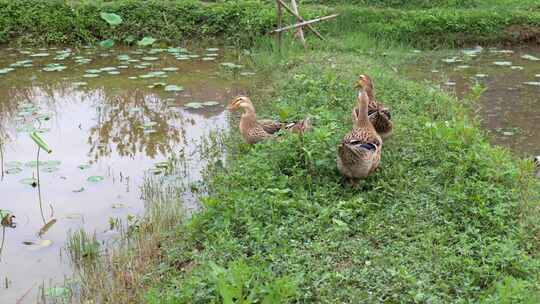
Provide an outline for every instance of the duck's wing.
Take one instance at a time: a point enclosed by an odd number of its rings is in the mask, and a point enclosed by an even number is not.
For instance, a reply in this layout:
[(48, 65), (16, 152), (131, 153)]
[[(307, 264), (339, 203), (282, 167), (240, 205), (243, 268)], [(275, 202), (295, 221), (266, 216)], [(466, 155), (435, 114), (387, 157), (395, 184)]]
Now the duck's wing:
[(259, 120), (257, 121), (263, 130), (269, 134), (273, 134), (280, 130), (284, 127), (283, 123), (276, 121), (272, 120), (268, 120), (264, 119), (266, 120)]

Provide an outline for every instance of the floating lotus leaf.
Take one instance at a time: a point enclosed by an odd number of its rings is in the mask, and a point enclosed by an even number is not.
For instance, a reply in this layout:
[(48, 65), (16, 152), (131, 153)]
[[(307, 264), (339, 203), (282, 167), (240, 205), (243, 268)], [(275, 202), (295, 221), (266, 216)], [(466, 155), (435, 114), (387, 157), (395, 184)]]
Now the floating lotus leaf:
[(153, 88), (162, 87), (166, 86), (166, 83), (162, 82), (155, 82), (157, 83), (153, 83), (153, 84), (148, 86), (149, 88)]
[(22, 168), (24, 164), (22, 162), (18, 161), (9, 161), (11, 162), (7, 162), (4, 164), (6, 168)]
[(178, 71), (180, 69), (176, 67), (165, 67), (167, 68), (163, 68), (162, 70), (168, 72)]
[(118, 69), (115, 67), (103, 67), (105, 68), (101, 68), (100, 71), (108, 72), (110, 71), (114, 71)]
[(30, 241), (23, 241), (23, 244), (29, 247), (28, 248), (28, 249), (33, 250), (38, 250), (46, 248), (52, 245), (54, 243), (50, 240), (38, 239), (40, 240)]
[(201, 59), (204, 61), (212, 61), (216, 59), (213, 57), (205, 57)]
[(119, 75), (120, 73), (121, 72), (114, 70), (116, 71), (111, 71), (107, 72), (108, 74), (113, 75)]
[(489, 76), (486, 74), (476, 74), (475, 77), (480, 78), (485, 78)]
[(522, 70), (525, 68), (521, 66), (511, 66), (510, 68), (513, 70)]
[(199, 109), (204, 107), (204, 105), (202, 103), (198, 102), (192, 102), (184, 104), (184, 107), (190, 109)]
[(119, 69), (127, 69), (130, 67), (126, 65), (122, 65), (117, 67)]
[(34, 53), (36, 54), (32, 54), (29, 56), (34, 57), (46, 57), (50, 55), (49, 53)]
[(84, 74), (83, 77), (86, 78), (94, 78), (99, 77), (99, 74)]
[(524, 59), (534, 61), (539, 61), (540, 59), (540, 58), (533, 56), (534, 55), (524, 54), (526, 55), (522, 55), (521, 58)]
[(215, 52), (219, 51), (219, 48), (207, 48), (206, 51), (209, 52)]
[(106, 21), (109, 25), (114, 26), (116, 26), (122, 23), (122, 18), (118, 15), (114, 13), (101, 12), (100, 15), (101, 18)]
[(209, 57), (217, 57), (220, 55), (216, 53), (209, 53), (204, 56)]
[(123, 61), (127, 61), (131, 59), (129, 55), (127, 54), (120, 54), (122, 55), (118, 55), (117, 58), (118, 60)]
[[(114, 40), (110, 39), (107, 39), (102, 41), (98, 44), (103, 48), (108, 49), (113, 47), (114, 45)], [(105, 56), (101, 56), (103, 57), (107, 57), (108, 55), (108, 54)], [(100, 56), (103, 55), (105, 54), (100, 54)]]
[(90, 164), (80, 164), (82, 165), (79, 165), (76, 167), (82, 170), (85, 170), (89, 168), (90, 168)]
[(40, 171), (48, 173), (51, 173), (59, 170), (59, 168), (57, 167), (51, 167), (45, 166), (47, 167), (40, 167)]
[(52, 63), (50, 64), (49, 64), (44, 68), (42, 69), (45, 71), (50, 71), (48, 72), (55, 71), (61, 71), (67, 68), (67, 67), (60, 64)]
[(205, 106), (215, 106), (220, 104), (219, 102), (215, 101), (208, 101), (201, 103)]
[(21, 179), (19, 182), (26, 185), (30, 185), (35, 187), (36, 184), (37, 186), (37, 179), (33, 178), (23, 178), (25, 179)]
[(139, 41), (137, 43), (138, 46), (149, 46), (153, 44), (153, 43), (157, 40), (151, 37), (147, 36), (148, 37), (145, 37)]
[(12, 68), (2, 68), (4, 69), (0, 69), (0, 74), (6, 74), (16, 69)]
[(92, 183), (96, 183), (100, 182), (104, 180), (104, 177), (102, 176), (91, 176), (87, 178), (87, 181)]
[(19, 167), (13, 167), (11, 168), (7, 168), (5, 171), (6, 174), (18, 174), (22, 172), (23, 170)]
[(493, 62), (494, 65), (501, 66), (511, 66), (512, 64), (512, 62), (506, 61), (497, 61)]
[(257, 73), (251, 72), (241, 72), (240, 75), (243, 76), (252, 76), (256, 74)]
[(188, 55), (188, 57), (193, 58), (198, 58), (201, 56), (194, 54), (190, 55)]
[(530, 82), (524, 82), (524, 84), (534, 86), (540, 86), (540, 82), (532, 81), (528, 81)]
[(461, 62), (462, 60), (457, 57), (454, 57), (450, 58), (442, 59), (443, 62), (448, 63), (452, 63)]
[[(38, 161), (34, 160), (33, 161), (29, 161), (24, 164), (26, 165), (24, 166), (33, 168), (37, 167)], [(39, 161), (39, 166), (42, 166), (46, 164), (44, 161)]]
[(175, 85), (168, 85), (166, 86), (165, 86), (164, 90), (168, 92), (174, 92), (183, 91), (184, 89), (183, 87)]
[(75, 82), (71, 84), (76, 87), (82, 86), (86, 86), (87, 84), (87, 82)]
[(73, 190), (71, 191), (75, 193), (80, 193), (84, 191), (85, 189), (86, 188), (82, 187), (81, 188)]
[(160, 59), (158, 57), (146, 56), (144, 57), (143, 57), (140, 59), (147, 61), (156, 61)]

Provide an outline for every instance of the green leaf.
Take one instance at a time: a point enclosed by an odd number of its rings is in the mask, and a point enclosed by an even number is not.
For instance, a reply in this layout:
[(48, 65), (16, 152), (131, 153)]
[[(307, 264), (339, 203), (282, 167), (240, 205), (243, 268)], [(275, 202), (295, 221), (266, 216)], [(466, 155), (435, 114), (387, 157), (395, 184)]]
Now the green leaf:
[(52, 149), (50, 149), (48, 145), (41, 137), (37, 132), (32, 132), (30, 135), (31, 138), (37, 145), (48, 153), (52, 153)]
[(114, 26), (116, 26), (122, 23), (122, 18), (118, 15), (114, 13), (111, 13), (101, 12), (100, 15), (102, 19), (106, 21), (109, 25)]
[(100, 182), (104, 180), (104, 177), (102, 176), (91, 176), (87, 178), (87, 181), (93, 183), (95, 183)]
[(153, 43), (157, 40), (151, 37), (147, 36), (148, 37), (145, 37), (141, 40), (137, 42), (137, 45), (140, 46), (149, 46), (153, 44)]

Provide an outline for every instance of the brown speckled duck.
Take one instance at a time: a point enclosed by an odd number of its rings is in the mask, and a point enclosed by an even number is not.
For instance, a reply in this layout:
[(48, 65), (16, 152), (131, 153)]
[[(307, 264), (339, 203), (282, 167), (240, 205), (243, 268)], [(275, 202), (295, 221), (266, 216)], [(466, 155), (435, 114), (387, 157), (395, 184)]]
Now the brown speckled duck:
[(367, 92), (364, 88), (366, 84), (364, 80), (359, 80), (357, 86), (359, 90), (358, 99), (358, 106), (353, 109), (353, 129), (343, 138), (341, 143), (338, 148), (338, 152), (337, 165), (340, 172), (354, 184), (356, 179), (363, 179), (367, 178), (369, 174), (376, 170), (379, 165), (382, 147), (382, 140), (370, 121), (368, 114), (369, 102), (369, 98)]
[(232, 100), (227, 110), (233, 111), (239, 109), (243, 109), (243, 113), (240, 120), (239, 127), (241, 133), (246, 142), (250, 144), (254, 144), (263, 140), (274, 137), (274, 134), (283, 129), (295, 133), (303, 133), (311, 129), (311, 121), (309, 117), (299, 122), (286, 123), (270, 120), (257, 120), (254, 105), (248, 96), (238, 96)]
[(360, 75), (358, 79), (358, 83), (363, 82), (363, 89), (365, 90), (368, 97), (369, 103), (368, 115), (371, 122), (377, 132), (383, 140), (389, 138), (393, 131), (393, 123), (391, 119), (391, 115), (389, 110), (381, 103), (376, 100), (374, 96), (374, 88), (373, 83), (371, 79), (368, 75)]

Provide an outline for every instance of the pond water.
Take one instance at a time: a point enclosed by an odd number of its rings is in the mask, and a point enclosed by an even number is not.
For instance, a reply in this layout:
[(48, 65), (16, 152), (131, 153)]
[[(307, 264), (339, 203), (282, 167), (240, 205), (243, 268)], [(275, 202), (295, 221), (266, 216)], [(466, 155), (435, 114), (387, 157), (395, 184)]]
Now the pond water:
[[(158, 174), (168, 156), (179, 155), (190, 159), (188, 180), (196, 181), (200, 179), (201, 163), (197, 152), (200, 141), (211, 132), (228, 128), (228, 120), (224, 105), (235, 95), (242, 93), (249, 83), (250, 72), (233, 63), (224, 62), (232, 57), (217, 48), (190, 50), (180, 48), (158, 49), (116, 49), (110, 50), (83, 48), (75, 50), (58, 48), (38, 49), (0, 49), (0, 137), (3, 147), (3, 176), (0, 182), (0, 211), (15, 214), (16, 228), (0, 227), (0, 303), (34, 303), (40, 284), (61, 281), (70, 274), (69, 263), (63, 251), (68, 231), (76, 231), (82, 228), (97, 235), (102, 240), (111, 237), (109, 218), (127, 219), (128, 215), (142, 214), (143, 206), (140, 189), (146, 174)], [(40, 208), (37, 188), (32, 185), (37, 176), (36, 157), (38, 147), (29, 136), (35, 130), (48, 144), (52, 150), (50, 154), (40, 151), (39, 173), (41, 182), (42, 207)], [(194, 203), (185, 208), (197, 208)]]
[(439, 52), (422, 52), (416, 51), (415, 62), (404, 65), (400, 72), (410, 78), (416, 80), (425, 80), (436, 84), (460, 98), (467, 94), (476, 83), (480, 84), (486, 88), (478, 103), (478, 113), (481, 119), (482, 126), (489, 131), (489, 137), (492, 143), (504, 146), (525, 157), (540, 155), (540, 133), (538, 129), (540, 125), (540, 48), (502, 49), (477, 47), (475, 48), (447, 52), (443, 55)]

